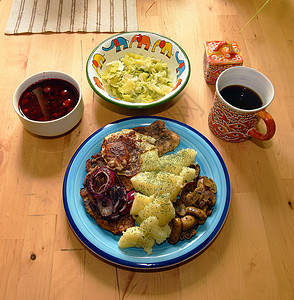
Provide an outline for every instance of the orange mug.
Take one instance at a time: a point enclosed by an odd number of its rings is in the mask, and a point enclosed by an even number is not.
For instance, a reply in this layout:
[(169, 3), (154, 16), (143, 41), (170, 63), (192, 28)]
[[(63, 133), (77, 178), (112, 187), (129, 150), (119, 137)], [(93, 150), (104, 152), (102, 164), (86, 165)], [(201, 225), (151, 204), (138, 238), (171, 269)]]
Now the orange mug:
[[(262, 141), (266, 141), (270, 139), (274, 136), (276, 127), (274, 120), (270, 114), (266, 110), (267, 106), (273, 101), (274, 95), (274, 87), (268, 78), (261, 73), (251, 68), (242, 66), (236, 66), (222, 72), (218, 78), (216, 84), (216, 90), (213, 102), (208, 119), (209, 128), (216, 136), (223, 140), (230, 142), (243, 142), (253, 137)], [(261, 118), (267, 127), (265, 134), (257, 130), (257, 124)]]

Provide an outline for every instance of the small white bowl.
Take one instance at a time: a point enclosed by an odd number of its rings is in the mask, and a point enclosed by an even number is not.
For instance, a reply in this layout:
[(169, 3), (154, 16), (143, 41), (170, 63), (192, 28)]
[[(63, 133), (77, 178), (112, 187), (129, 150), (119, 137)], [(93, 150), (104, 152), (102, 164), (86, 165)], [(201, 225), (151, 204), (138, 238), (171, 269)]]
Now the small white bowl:
[[(168, 38), (158, 34), (150, 32), (136, 31), (117, 34), (99, 44), (92, 52), (87, 60), (86, 71), (88, 81), (92, 89), (103, 99), (119, 106), (136, 109), (142, 109), (157, 106), (169, 101), (180, 93), (186, 85), (190, 76), (190, 62), (188, 57), (184, 50), (175, 42)], [(135, 103), (124, 101), (117, 99), (108, 93), (104, 88), (101, 78), (106, 69), (106, 66), (109, 62), (116, 61), (125, 56), (126, 53), (133, 53), (142, 55), (145, 57), (154, 57), (161, 60), (167, 64), (173, 78), (173, 90), (163, 97), (155, 101), (147, 103)]]
[[(14, 94), (13, 99), (13, 104), (14, 108), (20, 119), (25, 129), (36, 135), (48, 137), (58, 136), (63, 134), (71, 130), (82, 118), (84, 109), (84, 105), (81, 94), (81, 89), (79, 83), (71, 76), (65, 73), (57, 71), (44, 71), (31, 76), (24, 80), (17, 88)], [(77, 103), (71, 112), (60, 118), (54, 120), (46, 121), (38, 121), (32, 120), (28, 118), (20, 111), (19, 106), (19, 100), (23, 92), (34, 83), (47, 79), (60, 79), (68, 82), (72, 84), (77, 90), (79, 94), (79, 98)]]

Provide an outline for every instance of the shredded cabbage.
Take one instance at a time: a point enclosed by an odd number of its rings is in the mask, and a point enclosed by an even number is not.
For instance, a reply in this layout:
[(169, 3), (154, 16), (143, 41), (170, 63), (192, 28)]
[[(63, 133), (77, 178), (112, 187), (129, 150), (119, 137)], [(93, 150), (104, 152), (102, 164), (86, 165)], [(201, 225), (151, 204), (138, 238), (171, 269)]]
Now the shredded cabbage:
[(160, 60), (152, 57), (145, 57), (142, 55), (131, 53), (127, 53), (124, 57), (117, 61), (110, 62), (106, 65), (106, 69), (102, 76), (102, 81), (106, 91), (116, 98), (129, 102), (140, 103), (147, 103), (155, 101), (161, 98), (170, 92), (173, 87), (173, 81), (169, 70), (167, 64)]

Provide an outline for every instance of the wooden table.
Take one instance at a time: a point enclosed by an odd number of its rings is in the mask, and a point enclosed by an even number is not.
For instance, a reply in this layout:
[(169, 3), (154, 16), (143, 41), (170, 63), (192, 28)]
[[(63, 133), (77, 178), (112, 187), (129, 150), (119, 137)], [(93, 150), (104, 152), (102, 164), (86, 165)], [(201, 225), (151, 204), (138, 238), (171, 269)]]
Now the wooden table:
[[(137, 0), (139, 30), (153, 31), (167, 36), (178, 42), (187, 53), (191, 61), (192, 71), (189, 83), (172, 106), (160, 107), (149, 111), (137, 111), (123, 110), (107, 103), (94, 94), (87, 82), (85, 71), (86, 60), (93, 48), (112, 34), (41, 34), (10, 36), (3, 34), (9, 16), (12, 0), (0, 2), (1, 51), (0, 62), (0, 106), (1, 110), (0, 139), (0, 299), (211, 299), (215, 300), (242, 299), (294, 299), (294, 213), (293, 209), (294, 165), (294, 98), (293, 94), (294, 72), (294, 37), (293, 33), (294, 15), (294, 0), (270, 1), (260, 14), (240, 33), (243, 26), (263, 4), (265, 0), (242, 1), (216, 0), (201, 1), (173, 0), (160, 0), (146, 13), (153, 0)], [(185, 123), (195, 128), (209, 139), (221, 154), (228, 168), (232, 190), (230, 210), (224, 227), (212, 244), (202, 253), (185, 264), (167, 270), (148, 272), (127, 270), (108, 263), (91, 253), (76, 237), (69, 226), (63, 207), (62, 186), (65, 171), (71, 157), (79, 146), (89, 135), (110, 122), (133, 115), (151, 115), (168, 117)], [(227, 143), (214, 136), (208, 128), (207, 119), (215, 88), (205, 84), (202, 70), (203, 42), (207, 40), (238, 40), (243, 51), (244, 65), (255, 68), (269, 77), (275, 88), (275, 99), (268, 109), (275, 119), (278, 130), (273, 139), (267, 142), (249, 141), (237, 144)], [(71, 74), (80, 82), (85, 104), (84, 118), (79, 126), (66, 135), (55, 138), (40, 138), (32, 135), (24, 130), (12, 106), (12, 96), (17, 85), (28, 76), (41, 70), (60, 70)]]

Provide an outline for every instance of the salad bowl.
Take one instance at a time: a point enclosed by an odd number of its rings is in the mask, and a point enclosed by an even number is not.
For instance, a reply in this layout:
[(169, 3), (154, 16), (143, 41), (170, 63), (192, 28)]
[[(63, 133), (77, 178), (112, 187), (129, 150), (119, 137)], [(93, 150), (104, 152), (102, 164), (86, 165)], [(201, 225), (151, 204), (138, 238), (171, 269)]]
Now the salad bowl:
[[(136, 109), (148, 108), (160, 105), (169, 101), (179, 94), (184, 88), (188, 82), (190, 75), (190, 62), (188, 57), (184, 50), (175, 42), (171, 39), (155, 33), (140, 31), (117, 34), (105, 40), (94, 49), (87, 60), (86, 71), (88, 82), (95, 93), (103, 99), (111, 103), (124, 107)], [(120, 63), (118, 69), (122, 68), (121, 62), (127, 55), (136, 56), (142, 56), (148, 60), (153, 59), (157, 61), (165, 67), (166, 66), (169, 72), (170, 88), (167, 93), (158, 97), (153, 97), (151, 102), (150, 97), (147, 101), (140, 96), (134, 99), (131, 88), (127, 88), (126, 94), (124, 98), (119, 97), (109, 90), (104, 76), (107, 69), (114, 63)], [(148, 73), (144, 78), (148, 77), (151, 74), (143, 66), (142, 73)], [(157, 76), (161, 82), (164, 76), (165, 70)], [(153, 83), (149, 81), (145, 83), (148, 90)], [(134, 81), (136, 76), (134, 76), (130, 79)]]

